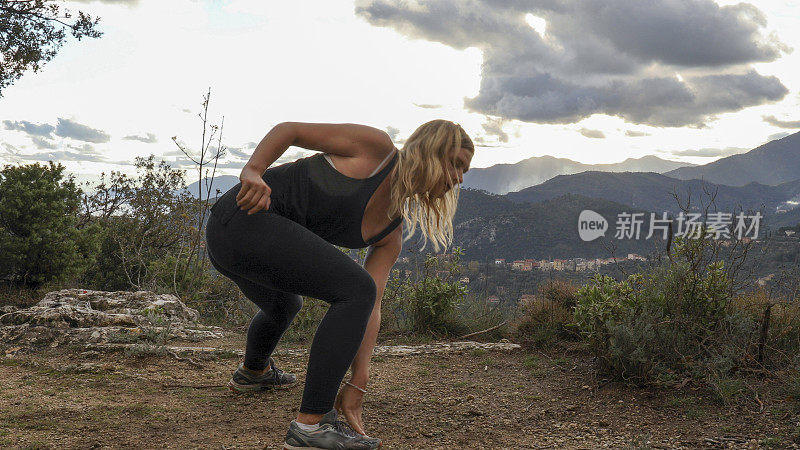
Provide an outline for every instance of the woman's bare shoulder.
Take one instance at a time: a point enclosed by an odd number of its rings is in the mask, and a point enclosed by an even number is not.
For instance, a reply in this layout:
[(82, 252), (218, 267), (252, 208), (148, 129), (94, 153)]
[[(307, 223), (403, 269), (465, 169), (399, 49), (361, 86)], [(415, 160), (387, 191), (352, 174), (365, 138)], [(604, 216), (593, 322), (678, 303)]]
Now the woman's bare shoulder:
[(394, 148), (393, 141), (387, 132), (367, 125), (348, 123), (319, 123), (287, 122), (294, 131), (294, 145), (308, 149), (320, 151), (331, 155), (347, 158), (363, 158), (368, 160), (383, 157)]

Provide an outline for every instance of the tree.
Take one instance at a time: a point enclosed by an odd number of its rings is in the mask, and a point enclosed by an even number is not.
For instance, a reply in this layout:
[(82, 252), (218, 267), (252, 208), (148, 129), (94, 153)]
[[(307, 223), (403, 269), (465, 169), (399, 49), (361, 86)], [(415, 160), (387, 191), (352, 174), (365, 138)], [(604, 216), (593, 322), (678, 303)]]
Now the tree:
[[(214, 177), (219, 160), (225, 153), (226, 148), (222, 144), (222, 135), (224, 124), (224, 116), (222, 116), (222, 125), (210, 124), (208, 120), (208, 111), (211, 95), (210, 86), (202, 104), (203, 112), (197, 114), (203, 125), (200, 147), (199, 157), (192, 156), (187, 148), (178, 142), (177, 135), (171, 138), (186, 157), (198, 166), (198, 196), (197, 209), (194, 213), (198, 225), (193, 228), (187, 252), (187, 260), (183, 271), (202, 269), (205, 265), (206, 252), (202, 250), (204, 246), (204, 223), (206, 223), (210, 207), (209, 203)], [(217, 132), (218, 132), (216, 149), (210, 147)], [(203, 195), (203, 181), (205, 181), (205, 199)], [(216, 189), (215, 197), (221, 194), (220, 190)], [(207, 166), (212, 165), (212, 170), (210, 175)], [(203, 179), (203, 168), (207, 178)]]
[[(185, 190), (184, 172), (173, 169), (164, 161), (156, 162), (152, 154), (148, 158), (136, 157), (135, 163), (139, 176), (133, 180), (122, 174), (112, 171), (111, 179), (107, 185), (104, 174), (94, 193), (83, 198), (81, 216), (81, 223), (98, 224), (104, 228), (101, 253), (97, 256), (96, 270), (86, 274), (86, 280), (90, 285), (106, 289), (121, 289), (154, 290), (164, 275), (152, 273), (151, 269), (156, 261), (179, 258), (192, 235), (193, 212), (197, 207)], [(172, 291), (177, 295), (180, 291), (177, 285)]]
[(49, 160), (49, 167), (37, 164), (21, 166), (6, 166), (0, 173), (0, 280), (5, 279), (31, 287), (36, 287), (49, 281), (66, 281), (70, 277), (77, 276), (94, 263), (94, 255), (97, 249), (96, 227), (77, 228), (77, 212), (82, 192), (76, 186), (72, 176), (67, 180), (62, 180), (64, 168), (60, 163), (56, 166)]
[(60, 1), (46, 0), (0, 0), (0, 49), (2, 56), (0, 63), (0, 97), (2, 97), (3, 89), (21, 77), (24, 72), (30, 69), (37, 73), (43, 63), (51, 60), (56, 54), (65, 41), (65, 32), (68, 28), (73, 36), (79, 40), (86, 36), (93, 38), (99, 38), (103, 34), (95, 28), (101, 18), (94, 19), (80, 10), (76, 19), (65, 7), (62, 14)]

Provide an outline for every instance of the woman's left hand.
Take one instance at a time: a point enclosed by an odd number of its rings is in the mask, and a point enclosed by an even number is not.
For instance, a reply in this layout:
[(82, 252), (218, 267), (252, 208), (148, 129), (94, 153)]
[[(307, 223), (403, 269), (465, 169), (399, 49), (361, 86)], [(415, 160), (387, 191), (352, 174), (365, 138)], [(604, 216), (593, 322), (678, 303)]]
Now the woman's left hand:
[(338, 413), (344, 415), (347, 421), (354, 430), (360, 434), (366, 435), (363, 424), (362, 417), (362, 405), (364, 393), (346, 384), (344, 384), (337, 395), (334, 406)]

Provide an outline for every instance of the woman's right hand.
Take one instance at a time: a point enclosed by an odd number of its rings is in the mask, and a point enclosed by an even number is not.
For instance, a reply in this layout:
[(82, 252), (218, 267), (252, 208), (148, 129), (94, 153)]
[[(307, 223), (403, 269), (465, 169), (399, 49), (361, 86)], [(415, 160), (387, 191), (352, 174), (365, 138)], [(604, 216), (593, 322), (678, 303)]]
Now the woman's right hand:
[(270, 197), (271, 193), (271, 189), (266, 183), (259, 172), (251, 167), (246, 165), (240, 174), (241, 188), (236, 198), (238, 207), (243, 210), (249, 210), (248, 215), (254, 214), (261, 209), (269, 209), (271, 201)]

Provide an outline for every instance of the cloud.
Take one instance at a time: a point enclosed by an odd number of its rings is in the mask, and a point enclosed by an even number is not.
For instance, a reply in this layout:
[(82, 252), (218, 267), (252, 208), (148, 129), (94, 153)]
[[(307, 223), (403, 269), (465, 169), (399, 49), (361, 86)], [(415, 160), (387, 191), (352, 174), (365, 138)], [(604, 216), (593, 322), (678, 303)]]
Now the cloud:
[(428, 104), (422, 104), (412, 103), (416, 106), (420, 108), (427, 109), (437, 109), (442, 107), (442, 105)]
[(4, 120), (3, 123), (6, 129), (11, 130), (21, 131), (31, 136), (37, 136), (41, 137), (52, 138), (52, 133), (55, 129), (52, 125), (46, 124), (36, 124), (26, 121), (16, 121)]
[(777, 119), (775, 116), (771, 115), (769, 116), (762, 116), (763, 120), (771, 125), (781, 128), (790, 129), (796, 129), (800, 128), (800, 120), (794, 121), (784, 121)]
[[(777, 77), (758, 74), (749, 64), (772, 61), (793, 50), (771, 35), (764, 35), (766, 17), (756, 7), (744, 3), (721, 7), (711, 0), (668, 0), (660, 2), (642, 2), (638, 0), (474, 0), (467, 3), (455, 0), (400, 2), (385, 0), (356, 0), (355, 13), (374, 26), (389, 27), (410, 38), (439, 42), (459, 50), (474, 46), (483, 52), (482, 79), (478, 96), (465, 99), (465, 107), (477, 113), (536, 123), (575, 123), (596, 113), (620, 117), (629, 122), (664, 127), (690, 126), (700, 128), (720, 114), (782, 99), (789, 92)], [(528, 13), (545, 20), (546, 32), (541, 36), (525, 19)], [(681, 79), (673, 75), (682, 72)]]
[(147, 133), (147, 136), (143, 136), (133, 135), (123, 137), (123, 140), (134, 140), (139, 141), (150, 144), (151, 143), (156, 143), (157, 139), (155, 135), (151, 133)]
[(58, 136), (65, 137), (86, 142), (97, 143), (104, 143), (109, 142), (110, 136), (104, 132), (73, 121), (68, 119), (58, 118), (58, 123), (56, 127), (55, 134)]
[(676, 151), (672, 151), (671, 153), (677, 156), (715, 157), (723, 157), (746, 152), (752, 149), (747, 148), (735, 147), (727, 147), (725, 148), (712, 148), (692, 149)]
[(252, 153), (245, 152), (240, 149), (242, 148), (236, 148), (230, 147), (226, 150), (233, 156), (242, 159), (249, 159), (252, 154)]
[(140, 0), (70, 0), (77, 3), (99, 3), (114, 4), (118, 4), (128, 6), (138, 6)]
[(16, 155), (22, 159), (34, 161), (76, 161), (103, 162), (107, 162), (106, 158), (99, 155), (87, 154), (78, 151), (78, 152), (67, 150), (59, 150), (61, 151), (35, 153), (31, 155)]
[(767, 142), (783, 138), (792, 134), (792, 133), (785, 132), (781, 132), (779, 133), (773, 134), (769, 136), (768, 135)]
[(5, 142), (1, 142), (0, 145), (5, 151), (6, 155), (16, 156), (19, 154), (19, 150), (14, 146)]
[(629, 137), (637, 137), (650, 136), (650, 134), (645, 132), (638, 131), (632, 130), (626, 130), (625, 135)]
[(37, 136), (30, 136), (35, 146), (39, 149), (53, 149), (57, 148), (55, 144), (48, 140), (44, 138)]
[(474, 143), (476, 147), (489, 148), (494, 148), (505, 147), (505, 146), (497, 144), (491, 144), (482, 136), (477, 136), (473, 138), (473, 143)]
[(595, 130), (584, 128), (582, 128), (578, 131), (584, 136), (590, 138), (605, 138), (605, 134), (600, 130)]
[(491, 118), (487, 117), (487, 123), (482, 124), (482, 128), (486, 131), (487, 134), (497, 136), (499, 141), (501, 142), (508, 143), (509, 137), (507, 133), (503, 131), (503, 125), (506, 121), (502, 118)]
[(391, 126), (386, 126), (386, 130), (390, 137), (393, 142), (395, 141), (400, 131), (399, 129)]

